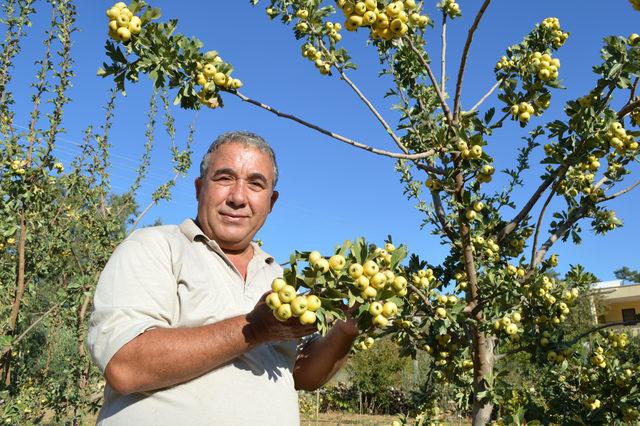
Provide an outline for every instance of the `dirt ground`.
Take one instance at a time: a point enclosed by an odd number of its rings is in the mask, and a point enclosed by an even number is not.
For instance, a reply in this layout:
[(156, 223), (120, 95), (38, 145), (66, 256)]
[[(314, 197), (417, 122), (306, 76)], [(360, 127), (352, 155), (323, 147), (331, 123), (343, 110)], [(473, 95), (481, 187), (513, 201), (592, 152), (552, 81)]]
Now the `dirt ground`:
[[(394, 420), (399, 418), (395, 416), (369, 415), (363, 415), (350, 413), (336, 412), (329, 412), (327, 413), (319, 413), (317, 420), (315, 415), (308, 416), (301, 414), (301, 426), (355, 425), (382, 426), (390, 426)], [(457, 421), (449, 421), (446, 425), (453, 426), (467, 426), (472, 423), (462, 420)]]

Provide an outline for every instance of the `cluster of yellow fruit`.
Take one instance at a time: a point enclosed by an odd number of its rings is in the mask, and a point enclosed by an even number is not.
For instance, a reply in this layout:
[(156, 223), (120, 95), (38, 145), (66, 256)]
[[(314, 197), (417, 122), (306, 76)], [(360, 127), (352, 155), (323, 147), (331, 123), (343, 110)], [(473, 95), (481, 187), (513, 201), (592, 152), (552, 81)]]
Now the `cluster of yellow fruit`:
[(478, 159), (482, 157), (483, 151), (481, 144), (482, 139), (471, 139), (468, 144), (463, 139), (457, 143), (457, 148), (460, 152), (463, 159)]
[(431, 177), (426, 180), (425, 185), (429, 190), (434, 191), (438, 191), (442, 189), (442, 183), (437, 179)]
[(589, 398), (584, 401), (584, 403), (585, 407), (593, 411), (601, 407), (601, 401), (594, 396), (590, 396)]
[(515, 312), (510, 315), (506, 315), (500, 319), (495, 321), (494, 326), (495, 331), (503, 331), (514, 341), (519, 341), (521, 336), (517, 333), (520, 331), (517, 324), (521, 321), (522, 317), (519, 312)]
[(640, 0), (629, 0), (629, 1), (634, 9), (640, 11)]
[(140, 33), (142, 28), (142, 23), (141, 19), (130, 11), (124, 2), (116, 2), (111, 8), (106, 11), (107, 16), (109, 19), (108, 28), (109, 26), (109, 35), (112, 39), (126, 43), (131, 39), (132, 35), (136, 35)]
[(607, 336), (610, 346), (614, 348), (623, 348), (627, 346), (629, 342), (628, 338), (626, 334), (627, 333), (621, 333), (609, 332)]
[(518, 278), (524, 278), (526, 272), (522, 267), (518, 267), (509, 264), (506, 267), (507, 274)]
[[(596, 197), (601, 193), (601, 189), (596, 190), (592, 185), (595, 175), (591, 170), (591, 167), (600, 166), (599, 161), (595, 158), (581, 164), (576, 167), (570, 167), (567, 172), (565, 179), (556, 186), (556, 191), (560, 194), (564, 194), (573, 197), (577, 196), (579, 191), (583, 192), (584, 194)], [(545, 145), (545, 152), (550, 153), (553, 147), (547, 149)]]
[(370, 349), (373, 345), (375, 340), (371, 337), (367, 337), (355, 345), (357, 346), (355, 347), (361, 350), (366, 350)]
[(474, 253), (475, 253), (481, 250), (481, 255), (485, 257), (488, 261), (499, 262), (500, 260), (499, 254), (500, 250), (500, 246), (491, 238), (485, 238), (481, 236), (477, 236), (472, 238), (473, 248)]
[(54, 165), (54, 167), (57, 171), (58, 173), (62, 173), (64, 171), (64, 167), (62, 163), (58, 162), (57, 161)]
[(369, 309), (369, 313), (372, 317), (372, 323), (376, 326), (382, 328), (386, 327), (388, 325), (389, 319), (397, 315), (398, 311), (398, 307), (395, 303), (391, 301), (387, 301), (383, 303), (378, 301), (370, 302)]
[(526, 124), (530, 119), (531, 115), (535, 113), (534, 107), (530, 103), (522, 102), (518, 104), (512, 105), (510, 109), (510, 113), (512, 114), (513, 118), (517, 117), (520, 123)]
[(19, 174), (17, 175), (22, 175), (26, 172), (25, 168), (27, 165), (27, 161), (25, 160), (12, 160), (11, 165), (12, 166), (10, 166), (14, 173)]
[(202, 56), (203, 60), (197, 63), (197, 72), (196, 81), (202, 88), (197, 95), (201, 103), (211, 108), (215, 108), (219, 106), (217, 95), (218, 89), (237, 89), (243, 86), (242, 81), (231, 77), (230, 73), (232, 68), (220, 57), (216, 51), (208, 51)]
[(273, 291), (265, 297), (265, 302), (273, 311), (274, 316), (280, 321), (285, 321), (292, 317), (297, 317), (301, 324), (312, 324), (316, 322), (316, 312), (321, 306), (321, 300), (315, 295), (310, 294), (304, 295), (298, 294), (296, 290), (293, 286), (289, 285), (281, 278), (277, 278), (273, 280), (271, 287)]
[(350, 0), (336, 0), (337, 5), (341, 8), (346, 18), (344, 26), (349, 31), (355, 31), (360, 27), (370, 27), (372, 38), (381, 38), (385, 40), (401, 37), (408, 31), (408, 24), (421, 28), (425, 28), (429, 21), (429, 17), (419, 14), (416, 10), (416, 0), (392, 1), (382, 10), (378, 9), (377, 0), (354, 1)]
[(558, 364), (562, 364), (567, 358), (571, 357), (573, 351), (568, 348), (558, 353), (552, 350), (552, 351), (547, 352), (547, 360), (552, 363)]
[(542, 21), (542, 26), (551, 30), (553, 38), (552, 43), (555, 48), (560, 48), (566, 41), (569, 35), (567, 32), (563, 32), (560, 28), (560, 24), (558, 18), (550, 17), (546, 18)]
[(477, 213), (480, 213), (484, 208), (484, 203), (480, 201), (478, 201), (473, 204), (471, 209), (467, 210), (466, 214), (465, 212), (465, 217), (470, 221), (472, 221), (476, 219), (477, 215)]
[(507, 70), (515, 67), (515, 61), (513, 60), (509, 60), (506, 56), (502, 56), (498, 62), (496, 64), (495, 68), (498, 70)]
[(428, 268), (426, 269), (420, 270), (416, 273), (412, 274), (410, 278), (414, 286), (420, 289), (427, 289), (436, 278), (432, 269)]
[(605, 368), (607, 364), (604, 356), (604, 352), (603, 348), (599, 346), (594, 351), (591, 357), (590, 356), (590, 361), (592, 365), (597, 366), (601, 368)]
[(452, 19), (456, 17), (461, 16), (461, 12), (459, 4), (454, 0), (444, 0), (436, 6), (441, 9), (446, 15)]
[(435, 300), (438, 306), (435, 310), (435, 315), (437, 319), (442, 319), (446, 318), (448, 313), (446, 307), (455, 305), (458, 301), (458, 298), (454, 295), (448, 295), (443, 294), (436, 296)]
[(560, 60), (557, 58), (552, 58), (548, 53), (535, 52), (529, 57), (529, 62), (534, 69), (539, 78), (544, 81), (556, 80), (558, 77), (558, 71), (560, 67)]
[[(408, 283), (405, 277), (400, 275), (396, 276), (390, 269), (382, 270), (376, 261), (372, 260), (368, 260), (362, 265), (355, 263), (351, 264), (348, 270), (348, 274), (353, 280), (354, 286), (359, 290), (362, 297), (370, 300), (376, 298), (378, 293), (386, 289), (392, 289), (396, 295), (402, 297), (407, 295), (407, 287)], [(386, 257), (389, 253), (389, 248), (379, 252), (379, 258), (384, 265), (389, 263)]]
[(490, 165), (484, 165), (480, 170), (476, 178), (478, 182), (482, 183), (485, 182), (485, 183), (490, 182), (495, 171), (494, 167)]
[(322, 52), (318, 51), (312, 44), (305, 44), (302, 48), (302, 55), (312, 61), (321, 74), (326, 75), (330, 73), (331, 67), (331, 63), (327, 61), (323, 60)]
[[(611, 147), (615, 149), (620, 155), (624, 155), (628, 151), (634, 151), (638, 149), (638, 143), (632, 135), (628, 134), (621, 123), (614, 121), (609, 126), (606, 136), (607, 140)], [(640, 114), (639, 110), (636, 114)]]

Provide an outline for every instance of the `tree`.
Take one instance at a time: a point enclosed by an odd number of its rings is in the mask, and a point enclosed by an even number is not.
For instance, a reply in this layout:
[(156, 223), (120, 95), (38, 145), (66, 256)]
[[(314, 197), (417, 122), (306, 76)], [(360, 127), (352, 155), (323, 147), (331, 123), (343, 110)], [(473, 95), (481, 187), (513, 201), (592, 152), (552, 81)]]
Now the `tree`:
[[(174, 104), (186, 109), (223, 108), (223, 97), (232, 96), (362, 150), (394, 159), (408, 198), (416, 202), (425, 224), (451, 252), (442, 264), (429, 264), (414, 253), (406, 263), (407, 248), (388, 239), (382, 249), (359, 239), (338, 246), (330, 260), (310, 252), (295, 252), (283, 279), (300, 290), (306, 287), (321, 298), (322, 306), (315, 313), (320, 331), (326, 331), (333, 319), (342, 316), (345, 302), (355, 310), (364, 339), (391, 335), (402, 347), (402, 354), (414, 356), (420, 348), (433, 357), (433, 378), (454, 388), (460, 409), (469, 408), (475, 425), (492, 421), (607, 424), (639, 418), (640, 394), (633, 384), (639, 382), (640, 370), (618, 354), (629, 342), (623, 333), (607, 332), (604, 325), (574, 335), (562, 325), (594, 278), (579, 266), (572, 267), (562, 280), (549, 275), (559, 258), (549, 252), (559, 240), (579, 242), (585, 221), (599, 235), (623, 225), (608, 204), (640, 185), (627, 180), (637, 159), (640, 100), (636, 95), (640, 70), (640, 36), (607, 36), (601, 52), (602, 62), (593, 67), (598, 79), (589, 92), (565, 105), (566, 116), (528, 130), (515, 165), (501, 167), (508, 180), (505, 189), (495, 191), (488, 185), (497, 170), (490, 154), (502, 128), (511, 122), (525, 129), (533, 115), (542, 115), (549, 107), (555, 90), (560, 89), (560, 62), (556, 54), (568, 37), (556, 18), (546, 18), (500, 57), (494, 69), (495, 85), (467, 111), (462, 108), (462, 91), (469, 50), (491, 0), (483, 0), (468, 33), (455, 78), (448, 84), (446, 76), (446, 28), (462, 14), (454, 0), (443, 0), (438, 6), (442, 42), (440, 79), (425, 48), (424, 30), (434, 22), (415, 1), (335, 1), (344, 17), (335, 17), (333, 5), (315, 0), (270, 0), (266, 11), (269, 17), (293, 25), (295, 38), (303, 40), (302, 52), (322, 75), (339, 77), (363, 102), (398, 149), (393, 151), (376, 148), (267, 105), (240, 92), (243, 83), (232, 75), (233, 67), (212, 50), (203, 52), (201, 41), (178, 33), (176, 20), (161, 22), (159, 11), (142, 1), (115, 5), (107, 12), (111, 40), (106, 45), (108, 60), (99, 75), (113, 79), (118, 91), (148, 75), (156, 87), (150, 105), (159, 94), (169, 117), (168, 94), (175, 93)], [(368, 40), (392, 84), (387, 94), (402, 117), (391, 125), (349, 77), (355, 65), (343, 44), (345, 30), (370, 32)], [(16, 239), (5, 252), (7, 263), (25, 261), (24, 242), (34, 224), (27, 221), (29, 208), (24, 185), (15, 185), (21, 191), (6, 218)], [(543, 387), (524, 387), (506, 378), (513, 356), (537, 367)], [(28, 175), (30, 148), (3, 157), (12, 177), (2, 180), (8, 187)], [(525, 173), (540, 155), (538, 188), (518, 203)], [(25, 273), (38, 270), (19, 266), (9, 279), (17, 284), (13, 305), (20, 309)], [(420, 423), (440, 420), (438, 407), (427, 403), (413, 413)], [(179, 171), (188, 166), (188, 150), (171, 149)], [(13, 349), (20, 320), (7, 328), (7, 345)], [(107, 251), (123, 233), (108, 232)], [(544, 243), (545, 214), (555, 208)], [(95, 204), (106, 211), (104, 186)], [(99, 257), (86, 270), (98, 271), (105, 258)], [(153, 201), (166, 197), (171, 179)], [(11, 58), (13, 43), (5, 44), (5, 57)], [(5, 376), (17, 375), (6, 365)], [(625, 100), (614, 109), (613, 99)], [(91, 273), (82, 283), (92, 284)], [(142, 158), (142, 176), (148, 161)]]
[(615, 271), (614, 272), (615, 277), (623, 282), (628, 281), (626, 282), (636, 283), (640, 282), (640, 271), (632, 270), (626, 266), (623, 267)]

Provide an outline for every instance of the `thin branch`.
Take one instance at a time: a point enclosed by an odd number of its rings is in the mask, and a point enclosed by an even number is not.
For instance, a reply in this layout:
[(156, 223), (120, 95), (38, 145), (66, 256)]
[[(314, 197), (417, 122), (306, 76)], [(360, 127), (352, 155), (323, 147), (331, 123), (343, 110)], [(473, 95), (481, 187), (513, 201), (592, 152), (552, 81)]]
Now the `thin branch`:
[(588, 211), (588, 206), (582, 206), (573, 212), (576, 212), (570, 215), (567, 219), (547, 240), (536, 253), (532, 262), (528, 270), (531, 271), (540, 263), (551, 246), (567, 232), (578, 220), (582, 219), (584, 214)]
[(627, 115), (629, 113), (640, 106), (640, 98), (638, 98), (633, 101), (628, 102), (617, 114), (617, 119), (621, 119)]
[(438, 97), (443, 110), (447, 118), (449, 124), (453, 124), (453, 116), (449, 107), (445, 99), (444, 94), (440, 89), (437, 81), (428, 63), (419, 50), (415, 46), (410, 38), (406, 37), (405, 39), (412, 50), (418, 57), (420, 62), (426, 70), (429, 77)]
[(487, 8), (491, 0), (485, 0), (477, 14), (475, 19), (470, 29), (469, 29), (462, 56), (458, 73), (454, 103), (454, 110), (455, 118), (458, 119), (460, 108), (460, 102), (463, 78), (470, 48), (475, 31), (477, 28), (483, 15)]
[(446, 22), (447, 18), (447, 14), (443, 9), (442, 16), (442, 27), (441, 38), (442, 42), (441, 51), (441, 89), (442, 93), (446, 93), (446, 50), (447, 46), (446, 37), (446, 28), (447, 30)]
[(634, 82), (630, 91), (630, 95), (629, 100), (628, 102), (632, 102), (635, 97), (636, 92), (640, 79), (640, 77), (636, 77), (635, 81)]
[(280, 117), (291, 120), (317, 131), (332, 138), (372, 153), (393, 158), (413, 160), (427, 158), (435, 155), (436, 151), (433, 149), (420, 153), (412, 154), (396, 153), (379, 149), (366, 145), (345, 137), (334, 132), (325, 129), (290, 114), (282, 112), (268, 105), (256, 100), (250, 98), (236, 91), (228, 91), (244, 101), (250, 103), (266, 110)]
[(587, 331), (582, 333), (568, 343), (569, 346), (572, 346), (583, 338), (600, 330), (612, 327), (624, 325), (633, 325), (639, 322), (636, 320), (629, 321), (622, 321), (604, 324), (593, 328)]
[(640, 185), (640, 179), (633, 184), (626, 188), (610, 196), (602, 198), (602, 199), (597, 202), (604, 202), (618, 197), (632, 190), (638, 186)]
[[(157, 205), (160, 199), (154, 199), (148, 204), (142, 212), (134, 221), (130, 229), (127, 233), (127, 237), (135, 230), (137, 226), (140, 221), (148, 212), (153, 206)], [(179, 173), (176, 173), (173, 178), (168, 182), (172, 182), (175, 183), (175, 182), (179, 176)]]
[(543, 218), (546, 210), (552, 199), (556, 193), (556, 189), (554, 188), (549, 195), (545, 201), (538, 218), (534, 235), (534, 238), (532, 246), (531, 259), (531, 264), (533, 261), (535, 256), (538, 240), (539, 234), (541, 227)]
[(3, 356), (10, 351), (13, 346), (18, 343), (36, 326), (49, 315), (63, 304), (66, 300), (66, 299), (58, 303), (53, 306), (43, 314), (23, 331), (17, 338), (13, 339), (11, 345), (4, 347), (0, 356)]
[(476, 111), (479, 107), (495, 90), (499, 88), (502, 83), (506, 80), (506, 77), (501, 78), (503, 79), (498, 80), (482, 98), (468, 111), (465, 112), (465, 114), (470, 114)]
[(558, 176), (564, 176), (564, 173), (568, 170), (568, 166), (566, 165), (560, 167), (550, 174), (541, 184), (518, 214), (498, 233), (497, 237), (498, 243), (512, 232), (524, 218), (526, 218), (541, 196), (544, 192), (553, 182)]
[(405, 154), (409, 153), (408, 149), (404, 146), (400, 139), (389, 125), (377, 110), (354, 83), (351, 81), (341, 68), (336, 67), (340, 73), (341, 79), (345, 81), (374, 115), (382, 125), (386, 131), (396, 144)]
[(412, 283), (408, 283), (408, 287), (418, 295), (425, 304), (427, 306), (431, 306), (431, 304), (427, 296), (419, 289), (414, 285)]
[(453, 243), (456, 239), (455, 233), (451, 225), (447, 220), (445, 211), (443, 207), (441, 198), (436, 191), (430, 191), (431, 193), (436, 215), (444, 231), (451, 241)]

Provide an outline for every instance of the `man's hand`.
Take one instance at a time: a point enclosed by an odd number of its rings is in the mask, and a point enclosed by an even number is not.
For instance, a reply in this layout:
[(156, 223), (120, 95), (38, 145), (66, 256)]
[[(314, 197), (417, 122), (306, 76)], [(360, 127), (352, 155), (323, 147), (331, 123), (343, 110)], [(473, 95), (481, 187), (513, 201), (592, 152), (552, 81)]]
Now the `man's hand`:
[(246, 317), (251, 329), (255, 343), (262, 344), (270, 341), (289, 340), (296, 339), (311, 334), (317, 330), (316, 325), (304, 325), (299, 322), (298, 318), (291, 317), (286, 321), (282, 322), (276, 319), (271, 308), (268, 307), (264, 301), (267, 295), (272, 292), (266, 292), (260, 299), (254, 308)]

